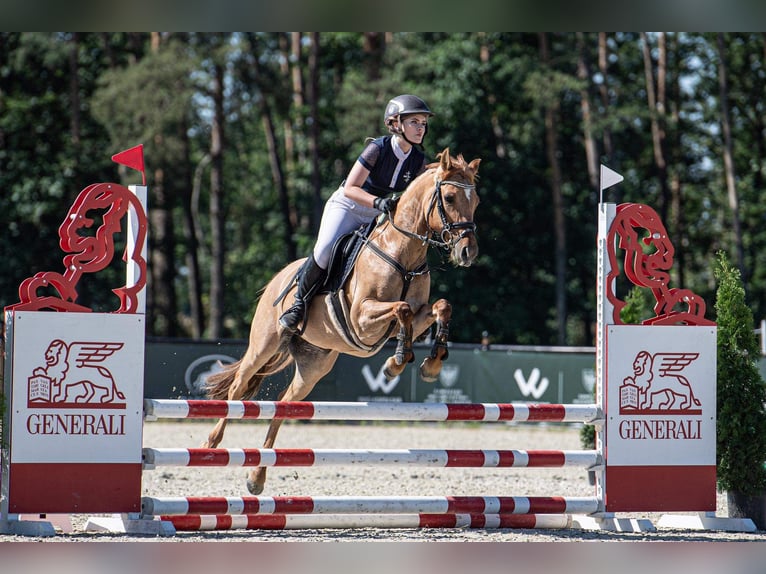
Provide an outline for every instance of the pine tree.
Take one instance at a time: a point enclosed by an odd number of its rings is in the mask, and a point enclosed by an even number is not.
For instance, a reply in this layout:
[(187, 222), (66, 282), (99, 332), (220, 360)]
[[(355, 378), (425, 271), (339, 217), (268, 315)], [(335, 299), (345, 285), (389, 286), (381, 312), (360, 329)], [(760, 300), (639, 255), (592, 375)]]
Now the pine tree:
[(719, 283), (715, 305), (717, 317), (717, 479), (719, 488), (723, 491), (735, 491), (747, 495), (766, 493), (766, 413), (764, 405), (766, 401), (766, 385), (758, 370), (759, 348), (755, 332), (752, 312), (745, 302), (745, 292), (739, 270), (731, 266), (725, 254), (719, 251), (715, 274)]

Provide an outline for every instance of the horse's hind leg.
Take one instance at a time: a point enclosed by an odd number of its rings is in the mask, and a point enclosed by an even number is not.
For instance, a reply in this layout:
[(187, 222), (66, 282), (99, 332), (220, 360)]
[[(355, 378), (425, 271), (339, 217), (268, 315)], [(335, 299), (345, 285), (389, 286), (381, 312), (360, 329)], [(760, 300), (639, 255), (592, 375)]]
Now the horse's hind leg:
[(430, 355), (424, 359), (420, 367), (420, 374), (423, 380), (428, 382), (432, 382), (436, 381), (441, 370), (443, 361), (448, 357), (448, 347), (449, 325), (451, 318), (452, 309), (450, 303), (444, 299), (440, 299), (432, 305), (432, 313), (436, 320), (436, 331)]
[[(295, 375), (287, 388), (279, 397), (279, 401), (301, 401), (307, 396), (321, 378), (331, 370), (338, 357), (338, 352), (320, 349), (296, 337), (292, 341), (290, 350), (295, 360), (296, 366)], [(247, 482), (248, 491), (254, 495), (262, 494), (265, 484), (267, 467), (258, 467), (248, 473)], [(269, 426), (263, 446), (264, 449), (270, 449), (274, 446), (278, 432), (283, 422), (283, 419), (273, 419)]]
[[(266, 343), (256, 350), (252, 342), (235, 371), (228, 375), (231, 379), (228, 388), (226, 400), (241, 400), (253, 393), (252, 389), (257, 389), (264, 377), (259, 371), (265, 365), (280, 351), (280, 341), (273, 336)], [(207, 441), (202, 444), (203, 448), (215, 448), (222, 442), (227, 422), (227, 418), (221, 418), (209, 434)]]

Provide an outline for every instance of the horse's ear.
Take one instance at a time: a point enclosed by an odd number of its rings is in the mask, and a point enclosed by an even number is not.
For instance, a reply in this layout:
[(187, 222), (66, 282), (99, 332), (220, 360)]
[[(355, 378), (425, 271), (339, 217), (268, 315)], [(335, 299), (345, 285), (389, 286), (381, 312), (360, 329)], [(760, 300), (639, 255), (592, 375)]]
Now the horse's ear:
[(472, 172), (475, 175), (478, 171), (481, 160), (480, 158), (477, 158), (473, 160), (468, 164), (468, 170)]
[(447, 171), (451, 166), (451, 160), (448, 146), (441, 153), (437, 155), (440, 161), (440, 166), (443, 171)]

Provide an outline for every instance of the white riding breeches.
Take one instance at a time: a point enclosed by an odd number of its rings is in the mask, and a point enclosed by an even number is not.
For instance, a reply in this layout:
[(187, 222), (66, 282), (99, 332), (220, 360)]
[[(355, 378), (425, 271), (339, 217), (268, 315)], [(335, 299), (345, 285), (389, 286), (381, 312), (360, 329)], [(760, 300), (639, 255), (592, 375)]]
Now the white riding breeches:
[(327, 201), (325, 205), (316, 242), (313, 251), (314, 260), (323, 269), (327, 269), (331, 255), (333, 245), (338, 238), (371, 221), (381, 213), (379, 209), (365, 207), (346, 197), (342, 185), (332, 195)]

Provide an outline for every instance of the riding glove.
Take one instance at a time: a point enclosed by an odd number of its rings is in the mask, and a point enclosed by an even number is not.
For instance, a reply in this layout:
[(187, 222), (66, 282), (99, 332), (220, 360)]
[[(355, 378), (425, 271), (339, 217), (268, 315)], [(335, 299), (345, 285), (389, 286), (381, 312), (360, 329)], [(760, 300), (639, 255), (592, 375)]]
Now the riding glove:
[(397, 197), (387, 198), (383, 198), (379, 197), (375, 199), (373, 204), (375, 208), (385, 213), (389, 213), (393, 211), (399, 198)]

